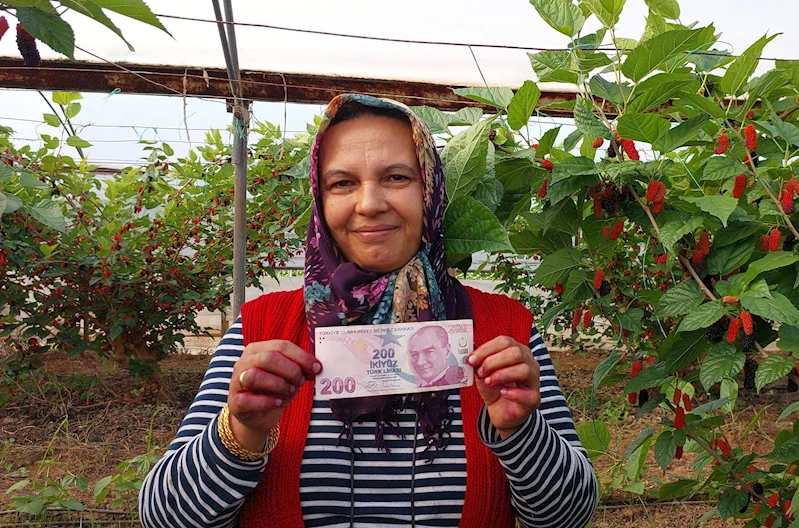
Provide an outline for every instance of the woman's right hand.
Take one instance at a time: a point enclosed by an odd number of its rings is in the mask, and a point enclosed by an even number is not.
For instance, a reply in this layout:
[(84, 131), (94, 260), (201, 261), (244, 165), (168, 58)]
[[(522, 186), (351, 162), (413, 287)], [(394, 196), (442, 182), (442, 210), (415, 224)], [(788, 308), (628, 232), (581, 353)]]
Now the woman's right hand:
[(322, 370), (322, 366), (313, 355), (287, 340), (271, 340), (251, 343), (245, 347), (239, 360), (235, 363), (229, 388), (228, 402), (231, 429), (238, 443), (248, 450), (258, 452), (262, 450), (270, 432), (278, 422), (285, 406), (293, 399), (302, 383), (313, 378)]

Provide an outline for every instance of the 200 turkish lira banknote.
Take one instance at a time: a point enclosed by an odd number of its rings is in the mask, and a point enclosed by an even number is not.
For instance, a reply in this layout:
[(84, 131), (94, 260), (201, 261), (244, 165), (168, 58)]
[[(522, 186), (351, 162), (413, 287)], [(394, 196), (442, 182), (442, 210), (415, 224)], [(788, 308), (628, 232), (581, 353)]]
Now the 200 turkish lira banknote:
[(442, 390), (467, 386), (473, 384), (473, 369), (465, 360), (473, 350), (473, 320), (454, 320), (383, 325), (367, 325), (315, 328), (315, 355), (324, 367), (315, 382), (316, 397), (323, 399), (334, 399), (411, 393)]

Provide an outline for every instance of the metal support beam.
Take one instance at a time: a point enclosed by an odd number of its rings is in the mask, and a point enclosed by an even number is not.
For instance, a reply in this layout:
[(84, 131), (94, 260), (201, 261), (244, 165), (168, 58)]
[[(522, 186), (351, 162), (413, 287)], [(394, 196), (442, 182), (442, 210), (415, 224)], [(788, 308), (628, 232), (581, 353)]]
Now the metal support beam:
[[(232, 99), (230, 77), (225, 69), (184, 66), (164, 66), (124, 63), (117, 65), (85, 61), (47, 60), (38, 68), (25, 67), (20, 58), (0, 57), (0, 88), (12, 88), (109, 93), (118, 88), (122, 93), (182, 96), (185, 82), (187, 96)], [(493, 106), (479, 103), (456, 95), (451, 89), (464, 86), (411, 81), (259, 71), (241, 71), (242, 99), (254, 101), (284, 102), (325, 105), (335, 96), (342, 93), (364, 93), (387, 97), (411, 106), (431, 106), (443, 110), (457, 110), (466, 106), (473, 106), (491, 112), (496, 110)], [(556, 91), (544, 89), (537, 105), (542, 108), (555, 103), (567, 103), (575, 99), (575, 92), (566, 90)], [(551, 117), (571, 117), (573, 113), (569, 107), (559, 108), (543, 108), (542, 112)], [(616, 117), (608, 107), (605, 114)]]

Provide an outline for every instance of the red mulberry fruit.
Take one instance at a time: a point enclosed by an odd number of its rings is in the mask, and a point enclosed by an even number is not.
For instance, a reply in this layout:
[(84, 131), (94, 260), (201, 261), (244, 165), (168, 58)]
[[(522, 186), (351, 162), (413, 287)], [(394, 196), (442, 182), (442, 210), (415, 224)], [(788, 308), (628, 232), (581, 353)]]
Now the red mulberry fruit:
[(624, 220), (619, 220), (614, 226), (609, 235), (610, 240), (617, 240), (620, 236), (622, 232), (624, 225)]
[(769, 235), (763, 235), (761, 236), (760, 245), (760, 250), (766, 252), (770, 251), (769, 250), (770, 240)]
[(664, 201), (657, 201), (653, 203), (652, 208), (652, 212), (655, 214), (659, 214), (662, 210), (664, 206)]
[(634, 161), (640, 160), (640, 157), (633, 140), (626, 139), (622, 141), (622, 147), (627, 156), (631, 160), (636, 160)]
[(742, 322), (745, 335), (752, 335), (754, 331), (754, 325), (751, 313), (748, 311), (741, 311), (740, 318)]
[(734, 187), (732, 192), (732, 196), (737, 199), (741, 197), (744, 193), (746, 189), (747, 183), (747, 177), (745, 174), (741, 174), (737, 176), (736, 175), (735, 180)]
[(541, 161), (541, 166), (545, 169), (551, 172), (552, 171), (554, 167), (553, 163), (549, 160), (545, 160), (547, 159)]
[(752, 109), (748, 111), (746, 115), (746, 119), (752, 119), (754, 115), (755, 112), (754, 109)]
[(637, 398), (638, 394), (636, 392), (632, 392), (628, 394), (628, 401), (630, 405), (636, 405), (637, 403)]
[(733, 304), (733, 305), (738, 303), (738, 298), (734, 296), (723, 296), (722, 301), (723, 299), (723, 304)]
[(673, 405), (678, 406), (680, 403), (682, 396), (682, 391), (678, 388), (674, 390), (673, 400), (672, 401)]
[(788, 215), (792, 215), (795, 211), (795, 207), (794, 202), (793, 193), (786, 189), (781, 192), (781, 203), (784, 213)]
[(751, 151), (757, 150), (757, 133), (755, 128), (753, 124), (747, 124), (744, 131), (746, 142), (747, 148)]
[(611, 227), (607, 225), (606, 224), (603, 228), (602, 233), (602, 237), (606, 239), (609, 238), (611, 231)]
[(773, 508), (774, 507), (778, 504), (780, 498), (779, 494), (775, 492), (769, 497), (768, 501), (768, 505)]
[(680, 445), (676, 446), (675, 455), (675, 459), (679, 460), (680, 459), (682, 458), (683, 454), (683, 446), (678, 446)]
[(579, 308), (575, 310), (572, 321), (572, 326), (576, 328), (579, 324), (582, 317), (583, 312), (582, 308)]
[(684, 393), (682, 396), (682, 399), (683, 405), (686, 411), (690, 412), (692, 409), (692, 405), (691, 400), (688, 394)]
[(636, 360), (632, 363), (631, 372), (631, 379), (637, 377), (643, 367), (643, 362), (640, 360)]
[(594, 288), (598, 290), (601, 286), (603, 280), (604, 282), (605, 275), (604, 270), (600, 269), (599, 269), (595, 271), (594, 280)]
[(731, 450), (725, 440), (721, 439), (717, 439), (716, 444), (717, 448), (721, 451), (724, 456), (729, 457), (731, 454)]
[(593, 200), (593, 209), (594, 215), (597, 219), (601, 219), (605, 216), (604, 215), (602, 208), (602, 200), (598, 197)]
[(769, 251), (779, 251), (780, 247), (781, 234), (778, 229), (773, 229), (769, 234)]
[(794, 195), (799, 194), (799, 181), (796, 180), (794, 175), (791, 179), (785, 182), (785, 189), (789, 191)]
[(697, 249), (705, 255), (708, 255), (710, 251), (710, 242), (709, 233), (703, 230), (700, 235), (699, 239), (697, 243)]
[(548, 178), (545, 178), (543, 181), (541, 186), (538, 192), (538, 196), (541, 198), (545, 198), (547, 194), (548, 184)]
[(718, 139), (718, 144), (714, 151), (714, 154), (719, 155), (724, 154), (729, 146), (729, 137), (725, 134), (721, 134)]
[(598, 138), (595, 139), (592, 145), (593, 148), (596, 149), (600, 148), (603, 144), (603, 139), (598, 137)]
[(655, 202), (655, 197), (658, 191), (658, 187), (660, 182), (657, 180), (651, 180), (648, 185), (645, 197), (648, 202)]
[(705, 254), (703, 253), (698, 249), (696, 249), (693, 253), (691, 257), (691, 262), (695, 265), (699, 265), (703, 263), (705, 259)]
[(656, 193), (655, 196), (654, 202), (662, 202), (664, 199), (667, 191), (666, 186), (663, 182), (659, 181), (658, 182), (658, 188)]
[(734, 343), (737, 339), (741, 323), (740, 318), (733, 318), (730, 322), (727, 332), (726, 340), (730, 343)]
[(37, 47), (35, 38), (28, 33), (20, 24), (17, 24), (17, 45), (26, 67), (37, 67), (41, 66), (41, 59)]
[(9, 28), (9, 25), (5, 17), (0, 17), (0, 40), (1, 40), (3, 36)]
[(583, 325), (586, 330), (592, 326), (593, 318), (593, 314), (591, 310), (586, 310), (583, 315)]
[(561, 295), (563, 294), (565, 290), (563, 285), (559, 283), (555, 283), (553, 290), (556, 294)]
[(679, 430), (683, 427), (685, 420), (685, 410), (681, 407), (677, 407), (675, 417), (673, 422), (675, 429)]

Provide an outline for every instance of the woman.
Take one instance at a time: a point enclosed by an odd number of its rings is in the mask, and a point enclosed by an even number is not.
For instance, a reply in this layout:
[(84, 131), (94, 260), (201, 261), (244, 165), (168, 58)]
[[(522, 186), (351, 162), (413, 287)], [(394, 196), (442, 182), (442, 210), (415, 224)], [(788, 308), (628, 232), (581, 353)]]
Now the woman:
[[(216, 351), (197, 396), (171, 446), (146, 479), (140, 494), (140, 514), (144, 526), (404, 526), (514, 526), (517, 518), (524, 527), (583, 527), (591, 517), (599, 494), (593, 470), (576, 435), (545, 346), (527, 310), (509, 298), (465, 288), (447, 273), (443, 241), (444, 181), (433, 139), (423, 122), (403, 104), (367, 96), (342, 95), (328, 105), (312, 150), (311, 177), (314, 207), (306, 239), (305, 291), (270, 293), (246, 304)], [(313, 398), (313, 378), (325, 368), (313, 356), (311, 335), (316, 327), (457, 319), (474, 318), (475, 349), (468, 359), (475, 369), (475, 385), (463, 389), (398, 396), (321, 401)]]

